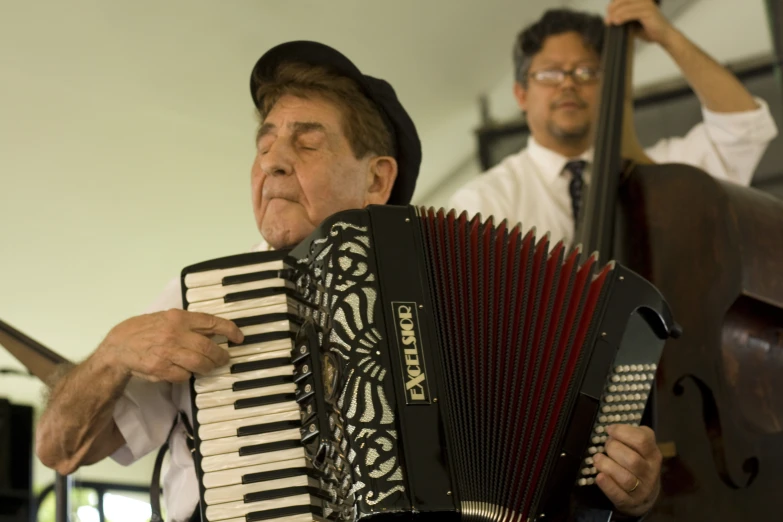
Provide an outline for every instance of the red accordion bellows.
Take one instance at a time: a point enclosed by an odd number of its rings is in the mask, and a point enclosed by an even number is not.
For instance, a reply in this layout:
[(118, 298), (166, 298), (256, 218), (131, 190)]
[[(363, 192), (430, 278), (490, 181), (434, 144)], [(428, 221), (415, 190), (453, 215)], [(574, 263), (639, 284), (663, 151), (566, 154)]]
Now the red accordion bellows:
[(546, 472), (559, 448), (554, 445), (573, 396), (572, 378), (583, 355), (582, 348), (593, 322), (603, 285), (614, 264), (608, 264), (595, 275), (596, 259), (592, 256), (579, 265), (580, 251), (567, 252), (561, 241), (550, 248), (547, 235), (537, 240), (532, 229), (523, 236), (519, 225), (509, 230), (505, 221), (495, 226), (491, 219), (482, 223), (478, 215), (469, 221), (467, 215), (422, 209), (420, 213), (430, 280), (444, 363), (444, 380), (450, 398), (448, 411), (457, 433), (453, 433), (452, 459), (461, 489), (464, 515), (485, 515), (506, 511), (509, 518), (525, 520), (536, 506), (546, 478)]

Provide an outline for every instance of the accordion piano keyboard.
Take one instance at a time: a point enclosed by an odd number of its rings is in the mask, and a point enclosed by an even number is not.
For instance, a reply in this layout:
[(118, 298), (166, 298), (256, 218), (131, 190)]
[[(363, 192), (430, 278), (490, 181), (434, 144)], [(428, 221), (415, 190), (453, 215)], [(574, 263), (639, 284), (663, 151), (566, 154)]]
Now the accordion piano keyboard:
[(229, 344), (225, 339), (215, 339), (231, 356), (229, 363), (207, 374), (196, 376), (194, 385), (198, 432), (197, 443), (201, 461), (200, 479), (204, 488), (204, 515), (209, 522), (251, 522), (262, 520), (285, 522), (307, 522), (319, 519), (316, 506), (310, 493), (318, 484), (309, 475), (301, 438), (301, 416), (295, 396), (294, 367), (291, 361), (294, 334), (299, 324), (295, 306), (285, 290), (291, 286), (279, 273), (284, 269), (282, 261), (193, 273), (185, 277), (187, 310), (208, 313), (235, 321), (246, 337), (240, 345)]

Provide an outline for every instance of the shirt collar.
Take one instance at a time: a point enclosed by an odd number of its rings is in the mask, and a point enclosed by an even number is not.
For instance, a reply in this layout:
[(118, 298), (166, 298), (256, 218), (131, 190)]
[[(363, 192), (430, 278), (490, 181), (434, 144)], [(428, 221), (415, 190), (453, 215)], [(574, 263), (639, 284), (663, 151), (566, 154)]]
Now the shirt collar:
[(555, 181), (559, 176), (564, 175), (564, 166), (570, 161), (580, 159), (587, 161), (588, 168), (584, 177), (589, 177), (589, 169), (592, 163), (594, 151), (592, 147), (578, 157), (570, 158), (562, 155), (545, 147), (536, 141), (534, 137), (530, 135), (527, 142), (527, 150), (531, 159), (547, 181), (551, 183)]

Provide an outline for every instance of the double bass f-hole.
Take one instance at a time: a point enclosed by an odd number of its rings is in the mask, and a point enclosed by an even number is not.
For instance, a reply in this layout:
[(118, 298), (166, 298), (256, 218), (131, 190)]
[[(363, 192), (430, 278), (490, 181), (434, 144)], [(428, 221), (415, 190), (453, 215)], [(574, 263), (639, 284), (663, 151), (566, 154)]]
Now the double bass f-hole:
[(733, 489), (741, 489), (749, 487), (757, 478), (759, 471), (759, 459), (754, 456), (744, 459), (742, 466), (742, 474), (746, 475), (747, 479), (743, 485), (735, 482), (730, 471), (726, 456), (727, 452), (719, 410), (713, 393), (709, 386), (693, 374), (688, 374), (679, 378), (675, 383), (672, 392), (679, 397), (685, 393), (684, 381), (689, 380), (695, 384), (700, 393), (702, 405), (702, 415), (707, 437), (709, 441), (713, 463), (720, 478), (727, 486)]

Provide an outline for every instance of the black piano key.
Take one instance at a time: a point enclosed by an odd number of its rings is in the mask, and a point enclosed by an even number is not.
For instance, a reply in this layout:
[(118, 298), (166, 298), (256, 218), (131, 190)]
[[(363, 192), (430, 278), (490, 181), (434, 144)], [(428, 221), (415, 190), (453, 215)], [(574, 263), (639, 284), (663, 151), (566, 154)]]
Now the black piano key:
[(303, 443), (298, 439), (291, 440), (286, 440), (243, 447), (239, 449), (239, 456), (245, 456), (256, 455), (266, 453), (290, 449), (301, 448)]
[(290, 270), (284, 269), (276, 269), (272, 270), (262, 271), (223, 277), (221, 282), (222, 286), (229, 286), (234, 285), (269, 279), (284, 278), (290, 274)]
[(231, 366), (231, 373), (235, 374), (252, 371), (277, 368), (284, 366), (290, 365), (291, 361), (290, 357), (283, 357), (277, 358), (235, 364)]
[(320, 516), (321, 510), (312, 505), (304, 505), (302, 506), (294, 506), (250, 513), (246, 517), (246, 522), (256, 522), (300, 514), (311, 513)]
[(295, 486), (291, 487), (250, 493), (246, 494), (243, 499), (245, 503), (257, 502), (277, 499), (301, 495), (304, 494), (311, 494), (315, 493), (309, 486)]
[(248, 426), (238, 428), (237, 433), (238, 437), (262, 434), (291, 429), (299, 429), (301, 426), (301, 421), (297, 420), (293, 420), (291, 421), (282, 421), (271, 423)]
[(292, 375), (283, 375), (281, 376), (276, 376), (235, 382), (232, 386), (232, 391), (236, 392), (239, 391), (258, 388), (290, 383), (294, 382)]
[(240, 409), (281, 403), (295, 400), (295, 396), (292, 392), (287, 394), (278, 394), (266, 396), (243, 399), (238, 400), (234, 403), (235, 409)]
[(241, 301), (260, 298), (270, 297), (278, 295), (287, 295), (291, 297), (297, 297), (295, 291), (287, 287), (276, 287), (272, 288), (267, 288), (250, 290), (226, 294), (223, 299), (224, 303), (228, 303)]
[(252, 264), (263, 263), (284, 260), (289, 253), (291, 249), (283, 249), (264, 252), (263, 253), (251, 252), (223, 257), (195, 264), (187, 267), (183, 270), (182, 275), (220, 269), (227, 269), (246, 266)]
[(228, 303), (252, 299), (270, 297), (277, 295), (284, 294), (284, 288), (280, 287), (269, 288), (257, 289), (239, 292), (229, 293), (223, 297), (224, 302)]
[(302, 322), (301, 318), (293, 314), (281, 312), (282, 313), (276, 313), (237, 318), (232, 321), (240, 328), (242, 327), (261, 324), (265, 324), (284, 320), (288, 320), (296, 324), (300, 324)]
[(305, 467), (298, 467), (296, 468), (289, 468), (249, 474), (243, 475), (242, 480), (242, 484), (246, 484), (269, 481), (272, 480), (277, 480), (299, 476), (304, 474), (308, 474), (308, 469)]
[(284, 339), (293, 339), (295, 335), (294, 332), (288, 331), (278, 331), (276, 332), (270, 332), (245, 336), (243, 341), (239, 344), (231, 342), (228, 343), (228, 347), (230, 348), (252, 344), (256, 343), (267, 342)]

